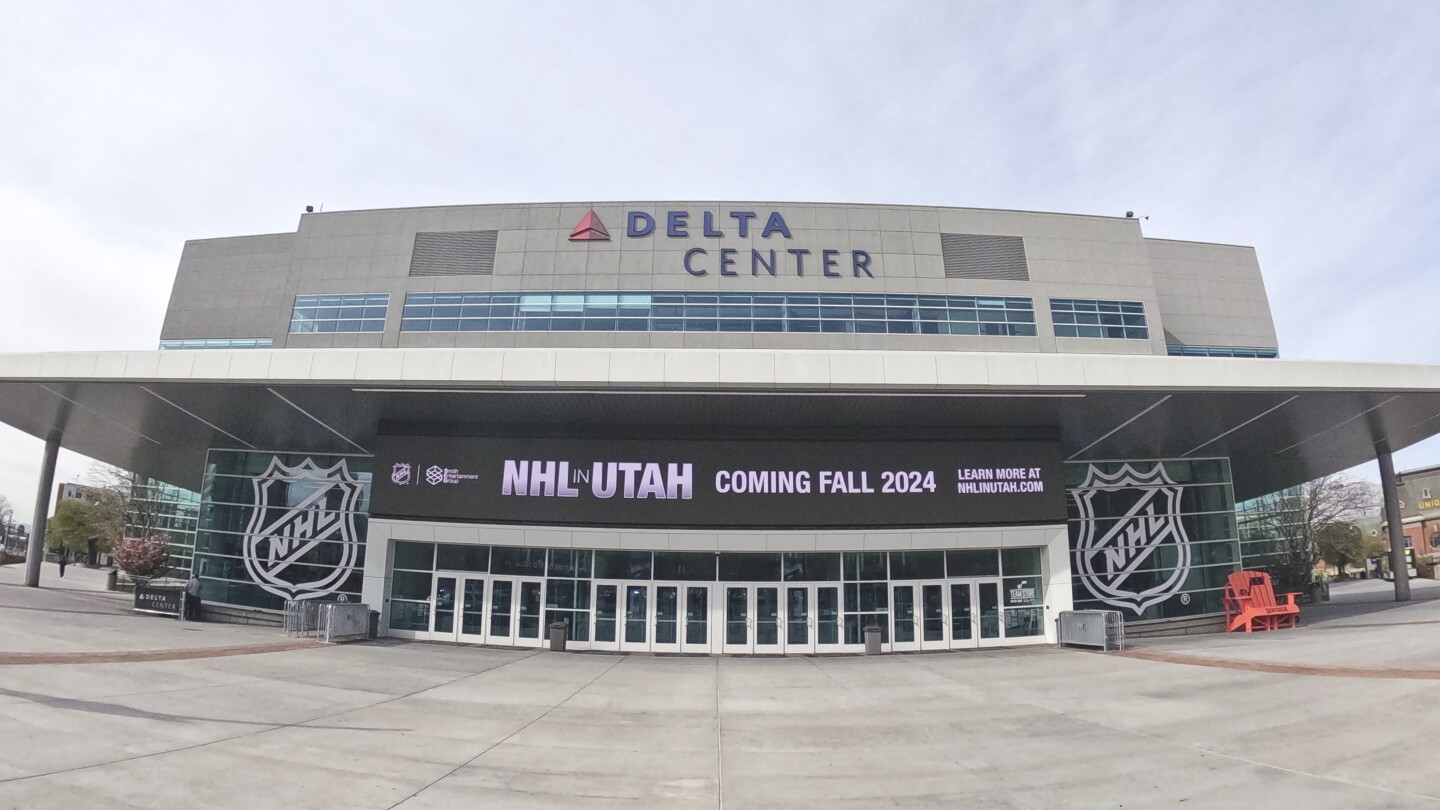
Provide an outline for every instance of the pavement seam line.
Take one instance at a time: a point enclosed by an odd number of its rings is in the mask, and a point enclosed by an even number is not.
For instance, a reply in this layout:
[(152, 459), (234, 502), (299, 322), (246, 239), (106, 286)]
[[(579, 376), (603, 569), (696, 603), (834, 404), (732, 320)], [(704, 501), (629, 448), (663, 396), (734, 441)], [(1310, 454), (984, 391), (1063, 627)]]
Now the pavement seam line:
[[(843, 690), (873, 708), (882, 709), (871, 696), (853, 689), (820, 666), (812, 656), (803, 656), (811, 665), (824, 676)], [(947, 757), (960, 770), (973, 774), (977, 773), (976, 769), (969, 766), (947, 753)], [(1035, 806), (1022, 801), (1011, 794), (1007, 799), (1031, 810), (1036, 810)], [(914, 715), (925, 715), (915, 709), (903, 709), (904, 712)], [(935, 750), (944, 751), (940, 747), (932, 743), (927, 743), (926, 746)], [(896, 660), (916, 658), (912, 656), (898, 656)], [(925, 667), (921, 667), (926, 671), (936, 675), (941, 675)], [(941, 676), (943, 680), (958, 683), (952, 679)], [(911, 660), (909, 665), (917, 665)]]
[(127, 663), (144, 663), (189, 660), (314, 649), (335, 648), (331, 644), (309, 639), (296, 639), (290, 641), (208, 647), (113, 651), (67, 652), (0, 652), (0, 666), (69, 665)]
[[(1431, 802), (1440, 802), (1440, 797), (1403, 791), (1365, 783), (1291, 768), (1223, 752), (1105, 723), (1101, 721), (1049, 707), (1031, 700), (1013, 702), (1017, 705), (1029, 706), (1052, 714), (1139, 738), (1267, 769), (1278, 771), (1331, 783), (1372, 790), (1394, 795), (1421, 799)], [(955, 681), (948, 673), (928, 670), (949, 680)]]
[(1024, 704), (1062, 716), (1076, 719), (1082, 722), (1144, 739), (1227, 759), (1265, 769), (1269, 769), (1322, 781), (1381, 792), (1392, 795), (1414, 798), (1440, 803), (1440, 797), (1416, 793), (1334, 777), (1251, 759), (1134, 730), (1121, 728), (1096, 720), (1078, 715), (1066, 713), (1034, 702)]
[(1334, 667), (1277, 663), (1239, 659), (1222, 659), (1156, 651), (1132, 650), (1110, 653), (1116, 657), (1160, 663), (1275, 674), (1323, 677), (1341, 677), (1361, 679), (1404, 680), (1440, 680), (1440, 669)]
[(483, 756), (545, 718), (560, 708), (587, 688), (614, 669), (629, 656), (617, 656), (616, 661), (576, 689), (563, 700), (553, 705), (540, 714), (470, 758), (420, 788), (408, 796), (389, 806), (386, 810), (393, 810), (415, 798), (425, 791), (470, 765)]
[(66, 768), (48, 772), (4, 778), (0, 778), (0, 784), (25, 781), (125, 763), (167, 754), (189, 751), (251, 737), (275, 731), (298, 727), (358, 711), (366, 710), (400, 700), (405, 699), (473, 677), (485, 674), (538, 655), (538, 650), (529, 654), (481, 671), (467, 674), (411, 692), (375, 702), (289, 723), (279, 724), (205, 742), (111, 760)]
[(717, 807), (721, 810), (724, 808), (723, 788), (724, 781), (723, 768), (723, 730), (721, 710), (721, 674), (720, 669), (722, 658), (718, 656), (713, 658), (715, 665), (715, 690), (717, 759), (716, 784)]

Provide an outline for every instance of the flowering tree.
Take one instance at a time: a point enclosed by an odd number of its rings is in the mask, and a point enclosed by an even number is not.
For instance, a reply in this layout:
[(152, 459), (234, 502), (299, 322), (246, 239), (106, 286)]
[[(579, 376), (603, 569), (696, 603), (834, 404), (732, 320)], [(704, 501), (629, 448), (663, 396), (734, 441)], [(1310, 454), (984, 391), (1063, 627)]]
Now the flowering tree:
[(163, 534), (158, 534), (145, 537), (125, 537), (117, 542), (111, 552), (119, 568), (135, 579), (147, 579), (160, 576), (171, 570), (170, 559), (169, 537)]

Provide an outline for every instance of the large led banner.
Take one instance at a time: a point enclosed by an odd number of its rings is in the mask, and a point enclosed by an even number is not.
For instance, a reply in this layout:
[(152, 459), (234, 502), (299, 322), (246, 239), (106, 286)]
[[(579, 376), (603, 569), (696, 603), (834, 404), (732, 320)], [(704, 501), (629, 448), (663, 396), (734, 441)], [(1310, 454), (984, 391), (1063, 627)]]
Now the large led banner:
[(849, 442), (548, 439), (381, 436), (378, 446), (371, 504), (375, 516), (481, 522), (651, 527), (777, 528), (913, 527), (1062, 522), (1066, 515), (1058, 446), (1048, 442)]

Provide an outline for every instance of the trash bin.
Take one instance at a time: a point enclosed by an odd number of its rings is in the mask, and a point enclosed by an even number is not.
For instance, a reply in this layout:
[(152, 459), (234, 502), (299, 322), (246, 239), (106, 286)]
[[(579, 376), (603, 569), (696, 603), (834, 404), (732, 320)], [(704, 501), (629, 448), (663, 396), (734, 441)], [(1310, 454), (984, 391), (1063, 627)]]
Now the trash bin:
[(379, 622), (380, 613), (376, 610), (369, 610), (367, 638), (373, 639), (378, 638)]
[(874, 624), (864, 627), (864, 632), (865, 651), (867, 655), (881, 654), (881, 630), (880, 626)]
[(113, 568), (106, 573), (106, 590), (114, 592), (117, 588), (118, 571)]
[(560, 621), (549, 623), (549, 635), (550, 649), (553, 651), (565, 651), (567, 630), (565, 622)]

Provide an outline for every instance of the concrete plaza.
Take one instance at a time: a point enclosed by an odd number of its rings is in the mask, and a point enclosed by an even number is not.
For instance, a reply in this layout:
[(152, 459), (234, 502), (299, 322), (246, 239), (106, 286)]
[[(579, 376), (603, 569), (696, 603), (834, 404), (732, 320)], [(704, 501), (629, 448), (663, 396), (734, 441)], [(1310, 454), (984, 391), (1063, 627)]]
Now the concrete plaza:
[[(697, 807), (1232, 808), (1244, 805), (1317, 808), (1408, 808), (1440, 805), (1433, 765), (1440, 729), (1429, 699), (1439, 678), (1440, 591), (1417, 582), (1417, 602), (1395, 607), (1375, 582), (1338, 586), (1334, 604), (1306, 612), (1306, 627), (1281, 633), (1158, 640), (1138, 645), (1137, 654), (1172, 657), (1185, 663), (1054, 649), (861, 657), (746, 659), (571, 654), (387, 642), (256, 651), (288, 640), (275, 630), (127, 615), (125, 599), (96, 591), (94, 572), (73, 568), (62, 582), (47, 565), (44, 590), (23, 589), (12, 565), (0, 577), (0, 808), (202, 808)], [(1289, 667), (1282, 673), (1234, 668), (1255, 663)], [(142, 661), (139, 650), (175, 651)]]

